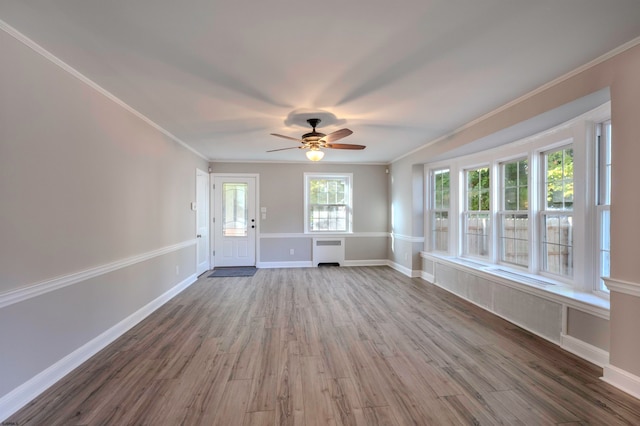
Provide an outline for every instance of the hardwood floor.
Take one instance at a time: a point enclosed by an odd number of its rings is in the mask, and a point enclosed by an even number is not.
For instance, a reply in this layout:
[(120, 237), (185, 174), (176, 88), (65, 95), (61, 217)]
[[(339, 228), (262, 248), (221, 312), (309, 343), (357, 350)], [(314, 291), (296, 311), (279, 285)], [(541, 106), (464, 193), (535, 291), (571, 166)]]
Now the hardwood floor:
[(640, 402), (600, 380), (601, 369), (572, 355), (543, 340), (420, 279), (410, 279), (387, 267), (260, 269), (254, 277), (202, 278), (6, 421), (10, 424), (25, 425), (382, 425), (498, 424), (517, 425), (640, 424)]

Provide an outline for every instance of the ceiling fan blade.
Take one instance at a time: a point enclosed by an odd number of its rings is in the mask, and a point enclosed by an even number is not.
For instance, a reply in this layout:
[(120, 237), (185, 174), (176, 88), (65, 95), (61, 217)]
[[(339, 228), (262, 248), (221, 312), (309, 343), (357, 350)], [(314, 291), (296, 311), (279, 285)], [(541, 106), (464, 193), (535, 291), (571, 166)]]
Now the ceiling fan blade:
[(272, 136), (274, 136), (291, 140), (299, 142), (303, 142), (301, 139), (292, 137), (279, 134), (271, 133)]
[(353, 132), (349, 129), (345, 128), (333, 132), (321, 138), (321, 141), (324, 141), (328, 143), (341, 139), (352, 134)]
[(299, 149), (306, 148), (303, 146), (295, 146), (297, 147), (292, 147), (277, 149), (265, 151), (268, 152), (272, 152), (285, 150), (294, 149)]
[(357, 150), (361, 150), (366, 148), (367, 147), (363, 145), (349, 144), (326, 144), (325, 146), (326, 148), (337, 149)]

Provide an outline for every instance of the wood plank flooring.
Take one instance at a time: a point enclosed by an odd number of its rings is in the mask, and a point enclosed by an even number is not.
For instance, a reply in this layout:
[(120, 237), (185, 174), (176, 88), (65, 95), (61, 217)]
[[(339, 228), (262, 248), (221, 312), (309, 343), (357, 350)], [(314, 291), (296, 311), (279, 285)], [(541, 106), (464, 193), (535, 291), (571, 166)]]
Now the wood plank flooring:
[(387, 267), (260, 269), (254, 277), (202, 278), (6, 421), (10, 424), (27, 425), (422, 425), (495, 424), (516, 425), (640, 424), (640, 402), (600, 380), (601, 369), (576, 357), (543, 340), (420, 279), (410, 279)]

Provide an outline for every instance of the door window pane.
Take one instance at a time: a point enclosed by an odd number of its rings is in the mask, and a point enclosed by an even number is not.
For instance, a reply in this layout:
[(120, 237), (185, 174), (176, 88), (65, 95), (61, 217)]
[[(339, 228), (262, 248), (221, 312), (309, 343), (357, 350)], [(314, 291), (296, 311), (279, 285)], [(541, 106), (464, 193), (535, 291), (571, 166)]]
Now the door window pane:
[(225, 237), (246, 237), (248, 234), (248, 209), (247, 211), (248, 185), (245, 183), (224, 183), (222, 195), (222, 209), (223, 217), (222, 232)]

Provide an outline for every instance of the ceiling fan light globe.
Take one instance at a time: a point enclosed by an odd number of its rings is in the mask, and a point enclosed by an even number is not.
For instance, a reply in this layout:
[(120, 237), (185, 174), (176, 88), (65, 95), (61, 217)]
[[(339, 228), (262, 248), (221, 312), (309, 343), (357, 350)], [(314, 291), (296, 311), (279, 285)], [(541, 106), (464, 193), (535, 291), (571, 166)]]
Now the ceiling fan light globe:
[(324, 156), (324, 152), (319, 150), (313, 150), (313, 149), (306, 152), (306, 157), (311, 161), (320, 161)]

